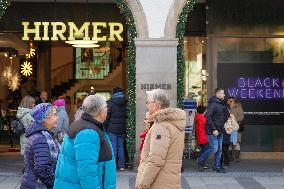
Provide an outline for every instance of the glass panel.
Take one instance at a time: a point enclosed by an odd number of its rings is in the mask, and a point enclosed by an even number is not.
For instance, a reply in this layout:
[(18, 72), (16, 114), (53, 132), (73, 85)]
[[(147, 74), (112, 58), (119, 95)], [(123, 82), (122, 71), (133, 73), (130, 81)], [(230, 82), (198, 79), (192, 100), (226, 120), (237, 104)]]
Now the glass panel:
[(230, 37), (226, 38), (219, 38), (217, 44), (218, 59), (218, 63), (284, 63), (284, 38), (237, 38)]
[(185, 67), (185, 77), (184, 81), (185, 89), (185, 94), (187, 98), (196, 100), (198, 105), (207, 103), (206, 94), (207, 94), (206, 85), (207, 76), (205, 57), (205, 51), (206, 53), (205, 44), (205, 38), (203, 37), (185, 37), (184, 40), (184, 45)]
[[(242, 151), (249, 152), (279, 152), (283, 152), (284, 150), (284, 127), (281, 125), (268, 125), (270, 126), (264, 125), (245, 125), (245, 130), (242, 135), (242, 145), (241, 147)], [(256, 137), (251, 137), (253, 136), (258, 136)]]
[(124, 58), (126, 53), (127, 53), (125, 49), (124, 51), (123, 43), (115, 41), (116, 42), (112, 42), (106, 41), (108, 42), (100, 42), (100, 47), (94, 48), (76, 48), (76, 66), (75, 75), (76, 79), (103, 79), (108, 76), (110, 72), (114, 69), (121, 63), (125, 62)]
[[(284, 85), (283, 65), (284, 61), (284, 38), (275, 38), (229, 37), (223, 38), (217, 38), (217, 64), (218, 87), (224, 88), (226, 92), (226, 96), (235, 96), (242, 103), (245, 114), (245, 130), (242, 136), (242, 151), (273, 152), (284, 152), (283, 121), (284, 117), (283, 106), (284, 101), (282, 92)], [(272, 83), (268, 83), (271, 79)], [(259, 93), (252, 93), (256, 91)]]
[[(95, 93), (101, 95), (107, 99), (105, 100), (109, 100), (111, 97), (111, 92), (109, 91), (94, 91)], [(91, 91), (80, 91), (75, 93), (75, 98), (77, 98), (82, 99), (82, 96), (86, 97), (89, 93)]]

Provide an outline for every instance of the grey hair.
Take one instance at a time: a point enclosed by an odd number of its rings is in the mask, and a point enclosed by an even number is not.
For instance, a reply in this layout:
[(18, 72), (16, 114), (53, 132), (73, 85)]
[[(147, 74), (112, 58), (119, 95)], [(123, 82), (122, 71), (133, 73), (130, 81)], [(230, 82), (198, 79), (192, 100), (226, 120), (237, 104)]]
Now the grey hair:
[(34, 97), (28, 95), (24, 97), (21, 102), (20, 107), (32, 109), (33, 107), (33, 103), (34, 105), (35, 101)]
[(95, 95), (91, 95), (86, 97), (83, 102), (82, 107), (83, 112), (91, 115), (94, 116), (98, 115), (102, 108), (106, 106), (107, 106), (106, 101), (106, 100), (102, 95), (96, 94)]
[(161, 89), (155, 89), (151, 91), (148, 91), (146, 92), (148, 96), (149, 99), (153, 102), (159, 102), (161, 106), (161, 109), (168, 108), (170, 104), (170, 100), (169, 97), (165, 91)]

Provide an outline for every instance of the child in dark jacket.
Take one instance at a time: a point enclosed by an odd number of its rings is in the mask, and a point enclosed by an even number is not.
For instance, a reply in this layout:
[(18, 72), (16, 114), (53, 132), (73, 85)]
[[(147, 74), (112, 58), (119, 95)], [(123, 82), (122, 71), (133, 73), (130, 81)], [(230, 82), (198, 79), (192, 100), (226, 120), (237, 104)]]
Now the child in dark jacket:
[[(140, 148), (140, 155), (141, 155), (144, 144), (144, 142), (146, 138), (147, 134), (154, 123), (154, 121), (151, 121), (149, 118), (149, 114), (147, 111), (146, 116), (144, 122), (145, 129), (141, 135), (140, 134), (141, 142), (139, 150)], [(141, 161), (141, 158), (140, 159)]]
[(206, 134), (206, 118), (204, 114), (205, 114), (206, 108), (203, 106), (198, 106), (197, 108), (197, 112), (195, 117), (196, 131), (197, 144), (201, 146), (201, 153), (199, 158), (198, 159), (198, 167), (200, 171), (202, 171), (207, 168), (205, 163), (206, 163), (202, 157), (203, 157), (205, 152), (206, 154), (210, 148), (209, 144), (208, 143), (208, 138)]

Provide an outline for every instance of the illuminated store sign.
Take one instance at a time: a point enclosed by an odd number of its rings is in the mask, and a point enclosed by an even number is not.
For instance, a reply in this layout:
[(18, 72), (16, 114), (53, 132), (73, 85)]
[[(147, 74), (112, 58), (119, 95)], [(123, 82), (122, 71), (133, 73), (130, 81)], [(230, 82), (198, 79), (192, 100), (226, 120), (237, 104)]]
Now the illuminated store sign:
[[(121, 23), (113, 22), (84, 22), (80, 28), (77, 27), (74, 22), (68, 22), (67, 25), (62, 22), (32, 22), (34, 23), (26, 22), (22, 22), (24, 32), (22, 40), (30, 40), (29, 34), (33, 34), (33, 40), (38, 41), (43, 40), (41, 41), (46, 41), (53, 40), (51, 41), (64, 40), (62, 41), (81, 39), (85, 40), (102, 41), (115, 41), (116, 39), (119, 41), (123, 41), (122, 33), (123, 31), (123, 26)], [(102, 35), (102, 29), (109, 29), (109, 35)], [(92, 31), (92, 36), (89, 35), (89, 31)], [(51, 33), (48, 32), (50, 28)]]
[(233, 88), (228, 88), (227, 91), (229, 96), (233, 96), (242, 99), (284, 99), (284, 80), (283, 78), (271, 77), (251, 78), (247, 77), (241, 77), (237, 79), (237, 87)]

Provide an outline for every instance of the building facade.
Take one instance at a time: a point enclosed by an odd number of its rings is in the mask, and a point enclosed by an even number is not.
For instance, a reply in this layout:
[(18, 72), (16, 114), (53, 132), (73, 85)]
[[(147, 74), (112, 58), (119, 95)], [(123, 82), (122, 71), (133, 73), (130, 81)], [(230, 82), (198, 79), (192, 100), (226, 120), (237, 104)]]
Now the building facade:
[[(36, 71), (36, 86), (37, 90), (59, 91), (54, 87), (69, 80), (76, 79), (74, 86), (69, 89), (62, 91), (60, 95), (67, 95), (75, 98), (94, 87), (96, 91), (109, 97), (112, 87), (119, 86), (132, 95), (129, 99), (129, 109), (133, 113), (129, 132), (131, 148), (135, 145), (135, 156), (139, 157), (140, 134), (143, 130), (143, 123), (146, 111), (146, 91), (156, 88), (163, 88), (169, 93), (171, 100), (171, 106), (179, 106), (182, 98), (192, 94), (194, 99), (200, 104), (206, 104), (216, 87), (224, 87), (227, 96), (236, 96), (244, 106), (246, 126), (243, 141), (242, 158), (249, 158), (284, 158), (283, 96), (284, 76), (282, 72), (284, 30), (282, 13), (284, 9), (280, 0), (198, 0), (194, 3), (190, 0), (166, 0), (160, 1), (142, 0), (108, 1), (92, 0), (84, 2), (80, 1), (40, 1), (16, 0), (11, 2), (0, 22), (1, 35), (5, 42), (1, 47), (16, 49), (19, 54), (25, 54), (30, 44), (20, 38), (23, 34), (21, 22), (25, 21), (34, 22), (76, 22), (78, 26), (82, 26), (84, 22), (117, 22), (122, 24), (124, 28), (122, 34), (123, 42), (100, 42), (102, 49), (98, 52), (92, 50), (90, 57), (87, 51), (77, 50), (59, 41), (33, 42), (37, 46)], [(127, 41), (132, 41), (131, 24), (135, 27), (134, 52), (135, 67), (131, 67), (131, 55)], [(81, 66), (83, 62), (88, 63), (88, 58), (92, 59), (93, 70), (87, 65), (83, 68), (78, 68), (73, 64)], [(8, 94), (8, 89), (1, 86), (1, 98)], [(91, 75), (102, 75), (102, 78), (87, 77), (89, 70), (94, 71)], [(179, 48), (183, 49), (184, 61), (180, 56)], [(111, 35), (107, 28), (102, 34)], [(184, 18), (184, 11), (189, 11), (188, 16)], [(133, 21), (128, 17), (127, 12), (131, 14)], [(20, 58), (15, 58), (20, 65)], [(96, 32), (89, 32), (92, 36)], [(105, 60), (102, 56), (108, 56)], [(81, 71), (87, 68), (87, 72)], [(43, 10), (47, 12), (42, 15)]]

